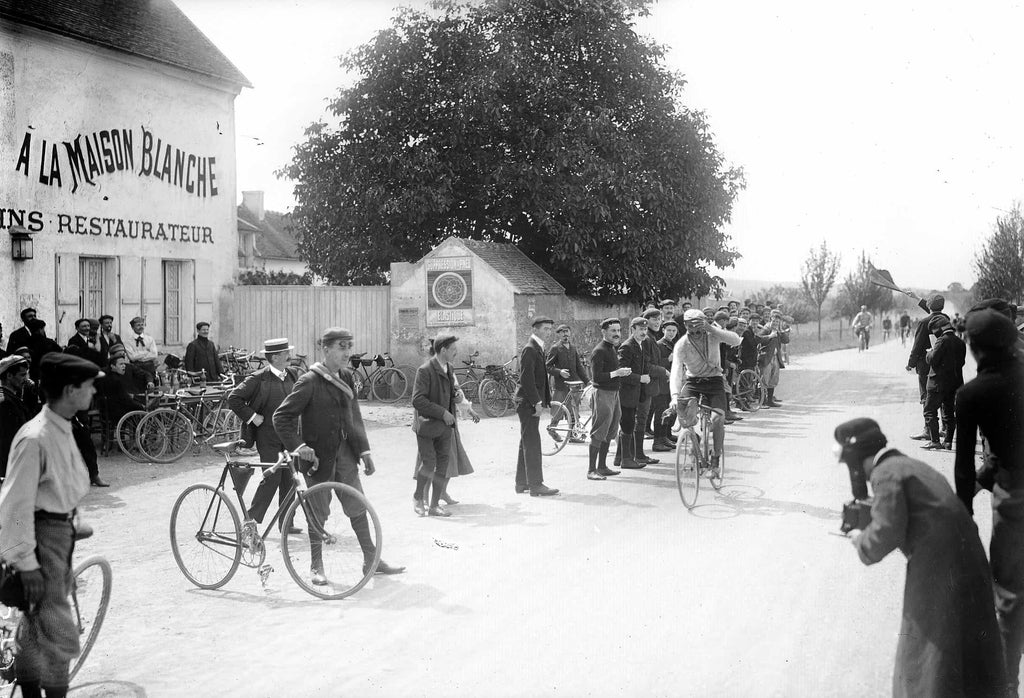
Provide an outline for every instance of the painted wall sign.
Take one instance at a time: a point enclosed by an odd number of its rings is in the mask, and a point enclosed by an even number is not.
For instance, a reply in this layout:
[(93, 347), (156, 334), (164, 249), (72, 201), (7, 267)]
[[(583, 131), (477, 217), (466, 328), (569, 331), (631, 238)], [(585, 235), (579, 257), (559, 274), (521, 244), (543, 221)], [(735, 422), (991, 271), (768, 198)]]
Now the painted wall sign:
[(66, 182), (74, 194), (83, 183), (95, 185), (97, 177), (123, 171), (134, 171), (140, 176), (156, 178), (201, 198), (213, 197), (219, 194), (216, 181), (216, 158), (188, 152), (163, 141), (151, 131), (140, 126), (140, 137), (136, 140), (136, 132), (131, 129), (112, 129), (77, 135), (73, 141), (53, 142), (40, 137), (33, 138), (33, 131), (25, 132), (14, 169), (27, 177), (37, 174), (39, 184), (63, 188)]
[(46, 217), (42, 211), (7, 208), (0, 208), (0, 230), (17, 225), (25, 227), (30, 233), (42, 232), (48, 228), (60, 234), (178, 242), (185, 244), (214, 244), (211, 227), (178, 222), (154, 221), (95, 216), (91, 217), (61, 213)]
[(472, 271), (472, 257), (464, 257), (436, 257), (425, 260), (427, 295), (427, 319), (426, 323), (428, 327), (474, 325)]

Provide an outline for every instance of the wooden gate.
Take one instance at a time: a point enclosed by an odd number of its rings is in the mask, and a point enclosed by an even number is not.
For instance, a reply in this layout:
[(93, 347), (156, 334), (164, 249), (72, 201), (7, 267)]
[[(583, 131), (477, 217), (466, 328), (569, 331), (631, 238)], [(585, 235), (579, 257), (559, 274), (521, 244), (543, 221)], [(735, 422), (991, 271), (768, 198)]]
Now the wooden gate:
[(309, 364), (316, 356), (317, 341), (323, 329), (332, 326), (346, 327), (355, 335), (353, 352), (381, 353), (390, 351), (390, 286), (235, 286), (231, 303), (222, 303), (229, 316), (222, 315), (223, 335), (217, 338), (218, 344), (224, 350), (230, 345), (251, 350), (261, 349), (265, 339), (287, 337), (295, 347), (294, 352), (310, 356)]

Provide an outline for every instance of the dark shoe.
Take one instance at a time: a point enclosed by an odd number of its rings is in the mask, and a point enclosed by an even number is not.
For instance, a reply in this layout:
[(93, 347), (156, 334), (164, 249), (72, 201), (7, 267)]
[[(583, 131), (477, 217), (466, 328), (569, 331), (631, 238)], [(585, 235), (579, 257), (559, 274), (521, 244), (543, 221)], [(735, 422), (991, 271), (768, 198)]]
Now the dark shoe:
[(430, 506), (426, 514), (431, 517), (450, 517), (452, 514), (445, 509), (439, 505), (435, 506)]
[[(293, 525), (287, 529), (287, 535), (296, 535), (302, 533), (302, 529)], [(283, 532), (282, 528), (279, 524), (279, 532)]]
[(642, 463), (632, 460), (628, 460), (624, 459), (620, 466), (623, 469), (640, 469), (644, 468), (647, 464), (646, 462)]
[(778, 408), (782, 406), (778, 401), (773, 399), (769, 399), (764, 403), (762, 407), (773, 408)]
[(98, 476), (91, 478), (90, 482), (92, 486), (101, 487), (109, 487), (110, 485), (104, 481)]
[(930, 441), (930, 436), (927, 432), (923, 432), (923, 433), (916, 435), (911, 436), (910, 439), (915, 440)]
[(529, 485), (523, 485), (515, 484), (515, 493), (520, 494), (525, 493), (529, 491)]
[[(380, 560), (374, 574), (383, 575), (391, 575), (400, 574), (404, 572), (406, 568), (404, 566), (400, 567), (395, 567), (388, 564), (383, 560)], [(368, 572), (370, 564), (369, 562), (364, 562), (363, 571), (364, 575)]]
[(606, 467), (599, 467), (596, 472), (600, 475), (607, 477), (619, 475), (621, 471), (612, 470)]
[(559, 493), (559, 489), (550, 488), (544, 485), (538, 485), (538, 486), (530, 488), (530, 493), (532, 497), (543, 497), (556, 495)]
[(645, 429), (644, 436), (653, 438), (655, 435), (653, 431), (649, 429)]
[(587, 480), (607, 480), (606, 476), (600, 474), (596, 471), (589, 471), (587, 474)]
[[(328, 584), (328, 581), (324, 573), (321, 569), (313, 568), (311, 570), (311, 581), (313, 585), (320, 586), (324, 586)], [(365, 575), (365, 568), (364, 573)]]
[(728, 412), (725, 416), (726, 420), (737, 421), (742, 421), (744, 417), (742, 417), (737, 414), (732, 412)]
[(668, 443), (664, 440), (656, 440), (652, 446), (652, 452), (671, 452), (675, 450), (675, 445)]
[(427, 508), (427, 504), (425, 500), (415, 500), (414, 505), (414, 511), (417, 515), (421, 517), (426, 515)]
[(953, 451), (953, 445), (951, 442), (943, 443), (943, 447), (947, 450)]
[(678, 440), (678, 436), (670, 433), (670, 434), (666, 435), (665, 439), (670, 443), (674, 445)]
[(709, 467), (706, 472), (707, 477), (710, 479), (717, 479), (719, 475), (720, 456), (714, 454), (711, 458), (711, 463)]
[(547, 432), (552, 439), (557, 443), (561, 443), (562, 439), (561, 435), (558, 433), (554, 427), (548, 427)]
[(446, 492), (440, 496), (440, 501), (449, 506), (459, 504), (459, 501), (452, 498)]
[(943, 446), (940, 442), (934, 441), (925, 444), (921, 446), (922, 449), (927, 450), (944, 450)]
[(644, 465), (656, 464), (660, 462), (660, 460), (649, 456), (644, 455), (637, 458), (637, 462), (646, 464)]

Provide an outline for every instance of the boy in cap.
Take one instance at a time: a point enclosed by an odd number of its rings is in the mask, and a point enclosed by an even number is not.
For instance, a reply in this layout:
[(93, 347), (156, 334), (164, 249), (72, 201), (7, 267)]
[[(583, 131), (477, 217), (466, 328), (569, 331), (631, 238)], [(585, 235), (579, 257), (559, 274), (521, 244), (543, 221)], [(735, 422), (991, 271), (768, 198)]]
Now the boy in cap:
[(29, 361), (16, 353), (0, 360), (0, 420), (0, 479), (5, 478), (10, 449), (17, 431), (33, 416), (32, 411), (22, 399), (22, 389), (28, 378)]
[(517, 413), (520, 423), (520, 436), (515, 483), (515, 491), (519, 493), (530, 492), (532, 497), (557, 495), (559, 490), (543, 485), (542, 457), (539, 424), (541, 409), (550, 407), (551, 395), (544, 358), (546, 346), (552, 339), (554, 322), (546, 316), (538, 315), (532, 321), (532, 335), (520, 352), (520, 380), (515, 396), (517, 404)]
[[(328, 481), (340, 482), (362, 492), (358, 464), (362, 459), (365, 475), (372, 476), (375, 470), (349, 364), (353, 339), (352, 333), (344, 328), (332, 327), (324, 330), (320, 342), (323, 358), (297, 379), (294, 387), (273, 414), (273, 426), (288, 452), (297, 452), (303, 463), (301, 469), (309, 486)], [(364, 556), (364, 575), (376, 556), (376, 545), (373, 540), (365, 507), (356, 499), (342, 497), (341, 505), (344, 513), (349, 519)], [(329, 584), (322, 556), (323, 542), (310, 525), (311, 581), (314, 585), (324, 586)], [(328, 520), (331, 502), (327, 499), (312, 502), (314, 513), (321, 523)], [(393, 567), (381, 559), (376, 569), (376, 574), (397, 574), (405, 571), (405, 567)]]
[[(1017, 693), (1019, 665), (1024, 639), (1024, 366), (1015, 354), (1018, 332), (1010, 319), (992, 309), (968, 312), (966, 322), (968, 343), (977, 363), (977, 376), (957, 391), (955, 401), (957, 441), (954, 474), (957, 493), (969, 512), (973, 514), (973, 498), (980, 488), (991, 490), (992, 522), (990, 553), (998, 619), (1004, 646), (1007, 672), (1013, 694)], [(981, 469), (975, 473), (976, 434), (980, 430), (986, 440), (988, 454)]]
[(898, 547), (907, 559), (902, 621), (896, 653), (893, 696), (1003, 696), (1007, 678), (991, 601), (992, 579), (976, 526), (958, 501), (944, 476), (926, 464), (910, 458), (893, 448), (885, 448), (887, 441), (874, 419), (858, 418), (839, 425), (834, 432), (839, 459), (851, 470), (851, 479), (869, 478), (873, 495), (870, 525), (848, 532), (863, 564), (874, 565)]
[(42, 358), (40, 367), (41, 383), (48, 402), (41, 412), (19, 430), (12, 445), (6, 478), (0, 490), (0, 556), (20, 573), (30, 611), (23, 616), (19, 630), (16, 677), (24, 696), (66, 696), (70, 660), (79, 653), (79, 630), (68, 601), (72, 558), (76, 528), (74, 517), (78, 505), (89, 489), (88, 473), (73, 436), (71, 420), (77, 412), (88, 408), (95, 392), (94, 380), (102, 375), (95, 363), (72, 355), (51, 353)]

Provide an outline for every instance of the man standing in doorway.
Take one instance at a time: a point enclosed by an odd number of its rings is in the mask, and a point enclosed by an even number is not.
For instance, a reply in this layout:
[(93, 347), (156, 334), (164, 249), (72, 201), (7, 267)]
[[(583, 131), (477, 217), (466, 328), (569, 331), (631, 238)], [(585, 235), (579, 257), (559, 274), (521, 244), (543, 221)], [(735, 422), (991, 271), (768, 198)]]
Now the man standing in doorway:
[(520, 424), (520, 437), (515, 484), (516, 493), (525, 493), (528, 489), (532, 497), (557, 495), (559, 490), (545, 486), (543, 482), (541, 443), (539, 429), (541, 410), (550, 407), (551, 395), (545, 363), (545, 350), (553, 335), (554, 322), (549, 317), (538, 315), (532, 321), (532, 334), (520, 353), (520, 380), (516, 393), (517, 413)]

